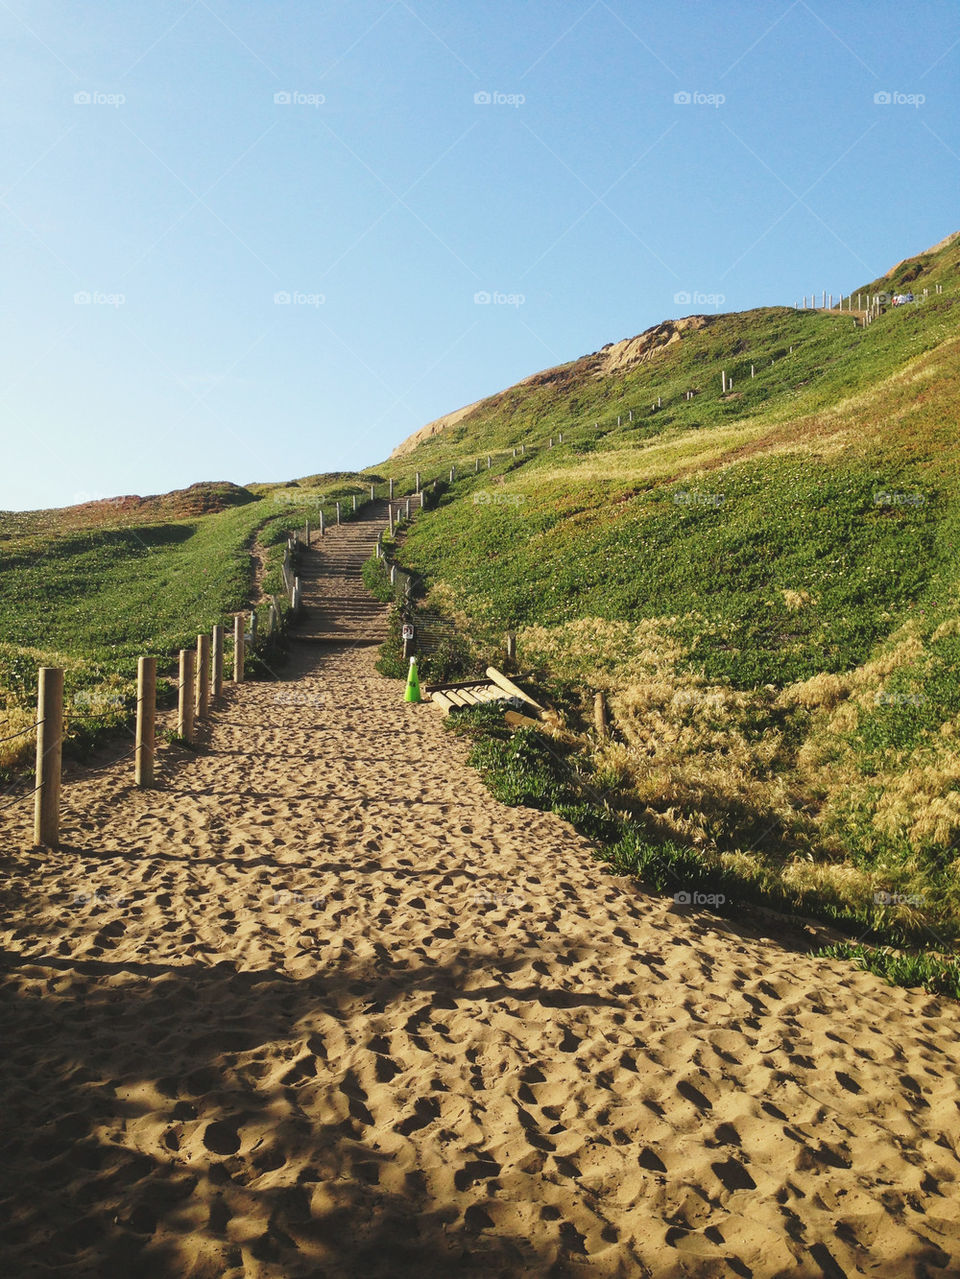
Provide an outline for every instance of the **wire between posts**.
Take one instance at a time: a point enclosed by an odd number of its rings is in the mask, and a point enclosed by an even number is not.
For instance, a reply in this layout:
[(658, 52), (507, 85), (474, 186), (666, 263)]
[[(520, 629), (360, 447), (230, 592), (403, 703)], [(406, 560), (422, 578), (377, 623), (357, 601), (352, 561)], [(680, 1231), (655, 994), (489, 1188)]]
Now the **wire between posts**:
[(33, 732), (39, 725), (42, 721), (38, 720), (32, 725), (8, 736), (0, 739), (0, 744), (4, 743)]
[(12, 807), (23, 800), (35, 794), (42, 788), (38, 785), (31, 790), (18, 795), (15, 799), (1, 806), (0, 807), (0, 813)]

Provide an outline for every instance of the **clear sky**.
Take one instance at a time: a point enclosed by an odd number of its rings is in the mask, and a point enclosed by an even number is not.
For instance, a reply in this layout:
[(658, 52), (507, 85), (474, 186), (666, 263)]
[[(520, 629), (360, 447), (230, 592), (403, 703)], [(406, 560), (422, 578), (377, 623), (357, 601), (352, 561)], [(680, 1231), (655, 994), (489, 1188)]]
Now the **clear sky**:
[(202, 479), (272, 480), (375, 463), (423, 423), (545, 367), (634, 334), (670, 315), (796, 302), (804, 292), (849, 290), (960, 227), (960, 8), (955, 0), (657, 0), (260, 0), (84, 0), (0, 0), (3, 296), (0, 360), (0, 507), (22, 510), (126, 493), (157, 493)]

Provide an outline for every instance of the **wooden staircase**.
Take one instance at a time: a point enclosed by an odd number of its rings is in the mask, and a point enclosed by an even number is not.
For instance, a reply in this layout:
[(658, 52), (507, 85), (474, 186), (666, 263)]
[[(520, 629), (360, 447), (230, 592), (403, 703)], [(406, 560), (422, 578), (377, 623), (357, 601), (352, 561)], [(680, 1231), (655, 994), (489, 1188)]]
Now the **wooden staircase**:
[(356, 518), (328, 528), (322, 538), (315, 531), (311, 548), (300, 548), (298, 574), (300, 578), (302, 613), (289, 632), (290, 640), (312, 644), (377, 645), (386, 640), (388, 606), (375, 599), (364, 586), (361, 573), (363, 563), (374, 553), (378, 534), (387, 523), (387, 502), (374, 502), (366, 505)]

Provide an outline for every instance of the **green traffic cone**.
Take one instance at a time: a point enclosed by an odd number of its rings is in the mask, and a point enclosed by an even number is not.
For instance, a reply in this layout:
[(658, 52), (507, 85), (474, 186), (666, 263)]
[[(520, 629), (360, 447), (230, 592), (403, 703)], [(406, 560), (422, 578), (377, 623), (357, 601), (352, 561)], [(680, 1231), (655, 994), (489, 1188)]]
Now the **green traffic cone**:
[(416, 657), (411, 657), (410, 661), (408, 678), (404, 698), (404, 702), (419, 703), (421, 699)]

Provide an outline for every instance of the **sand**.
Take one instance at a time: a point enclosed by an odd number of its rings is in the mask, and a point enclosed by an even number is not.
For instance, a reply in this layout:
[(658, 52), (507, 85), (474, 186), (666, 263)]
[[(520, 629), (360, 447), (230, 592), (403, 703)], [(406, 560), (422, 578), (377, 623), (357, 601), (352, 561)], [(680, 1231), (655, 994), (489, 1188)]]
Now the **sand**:
[(374, 672), (374, 649), (299, 649), (280, 684), (248, 683), (226, 692), (201, 754), (165, 748), (157, 791), (136, 792), (127, 762), (91, 774), (75, 765), (64, 787), (64, 847), (30, 851), (25, 811), (0, 816), (5, 878), (0, 1072), (4, 1091), (0, 1271), (7, 1276), (657, 1276), (955, 1276), (960, 1274), (958, 1006), (801, 953), (802, 935), (679, 908), (597, 865), (587, 844), (558, 818), (494, 803), (432, 707), (403, 705), (399, 686)]

